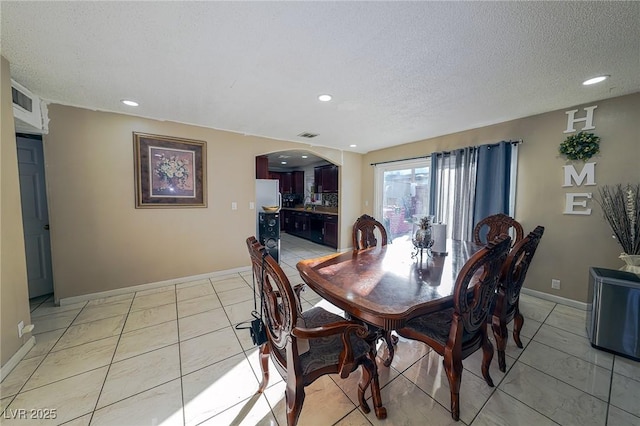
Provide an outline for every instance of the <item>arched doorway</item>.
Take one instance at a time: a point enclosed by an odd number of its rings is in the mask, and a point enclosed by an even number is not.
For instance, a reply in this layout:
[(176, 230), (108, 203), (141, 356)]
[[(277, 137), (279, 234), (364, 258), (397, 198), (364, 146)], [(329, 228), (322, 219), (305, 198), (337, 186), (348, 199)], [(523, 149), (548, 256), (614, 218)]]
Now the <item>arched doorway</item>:
[[(281, 208), (279, 215), (281, 236), (285, 237), (283, 241), (292, 241), (305, 240), (330, 249), (336, 249), (338, 245), (338, 203), (339, 199), (338, 166), (309, 151), (303, 150), (287, 150), (256, 156), (256, 230), (260, 232), (260, 214), (262, 207), (261, 196), (263, 192), (272, 193), (273, 182), (278, 181), (277, 187), (281, 196)], [(287, 237), (293, 236), (293, 240)]]

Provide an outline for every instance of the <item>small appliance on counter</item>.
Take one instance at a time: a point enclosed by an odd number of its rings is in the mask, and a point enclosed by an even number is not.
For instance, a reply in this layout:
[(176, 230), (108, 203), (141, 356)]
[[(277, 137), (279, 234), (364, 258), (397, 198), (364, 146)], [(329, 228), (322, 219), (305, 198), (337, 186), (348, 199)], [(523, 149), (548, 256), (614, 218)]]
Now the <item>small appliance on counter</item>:
[(293, 194), (284, 194), (283, 193), (282, 200), (283, 207), (287, 208), (291, 208), (294, 207), (294, 199), (295, 195)]
[(302, 202), (302, 196), (298, 194), (283, 194), (282, 197), (282, 207), (289, 208), (294, 208), (297, 204), (301, 204)]

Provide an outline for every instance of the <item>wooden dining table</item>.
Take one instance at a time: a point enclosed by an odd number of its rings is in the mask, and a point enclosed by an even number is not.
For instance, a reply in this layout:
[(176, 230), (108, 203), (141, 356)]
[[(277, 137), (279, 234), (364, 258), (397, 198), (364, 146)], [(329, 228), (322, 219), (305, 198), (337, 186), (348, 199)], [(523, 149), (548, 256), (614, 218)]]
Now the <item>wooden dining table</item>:
[(402, 328), (412, 318), (453, 305), (453, 294), (457, 275), (470, 257), (484, 246), (472, 242), (453, 240), (447, 240), (447, 255), (438, 255), (425, 252), (417, 256), (412, 256), (414, 250), (412, 242), (395, 239), (392, 244), (367, 249), (344, 252), (298, 262), (297, 267), (304, 282), (315, 292), (351, 316), (361, 320), (379, 330), (393, 330)]

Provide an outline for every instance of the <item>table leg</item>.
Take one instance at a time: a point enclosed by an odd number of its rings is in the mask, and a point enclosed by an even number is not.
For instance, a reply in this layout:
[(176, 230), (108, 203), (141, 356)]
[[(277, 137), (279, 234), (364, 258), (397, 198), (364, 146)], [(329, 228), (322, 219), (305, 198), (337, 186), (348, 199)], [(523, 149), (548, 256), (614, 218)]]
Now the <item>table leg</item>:
[(384, 362), (385, 367), (389, 367), (391, 364), (394, 356), (395, 350), (394, 346), (396, 346), (398, 341), (398, 336), (393, 335), (391, 331), (382, 330), (383, 336), (382, 336), (386, 342), (389, 354), (387, 358)]
[[(376, 368), (373, 379), (373, 385), (371, 386), (374, 409), (377, 419), (385, 419), (387, 416), (387, 412), (385, 407), (383, 407), (381, 397), (380, 391), (379, 376)], [(375, 360), (376, 354), (375, 342), (377, 339), (373, 341), (373, 342), (370, 348), (371, 353), (371, 357)]]

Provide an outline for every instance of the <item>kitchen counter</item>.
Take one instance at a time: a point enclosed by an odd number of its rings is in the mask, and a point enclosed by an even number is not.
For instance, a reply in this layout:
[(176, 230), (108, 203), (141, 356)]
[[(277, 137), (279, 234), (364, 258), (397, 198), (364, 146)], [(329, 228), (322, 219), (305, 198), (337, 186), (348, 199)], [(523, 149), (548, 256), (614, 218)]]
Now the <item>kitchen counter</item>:
[(303, 207), (282, 207), (280, 211), (293, 211), (313, 213), (322, 214), (334, 215), (338, 216), (337, 207), (332, 207), (318, 206), (314, 209), (306, 209)]

